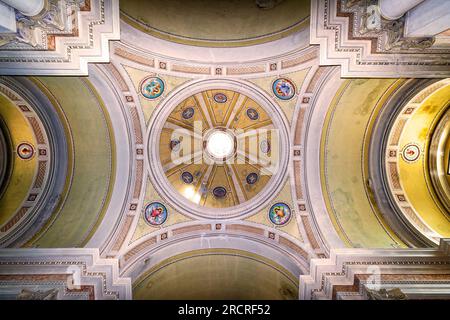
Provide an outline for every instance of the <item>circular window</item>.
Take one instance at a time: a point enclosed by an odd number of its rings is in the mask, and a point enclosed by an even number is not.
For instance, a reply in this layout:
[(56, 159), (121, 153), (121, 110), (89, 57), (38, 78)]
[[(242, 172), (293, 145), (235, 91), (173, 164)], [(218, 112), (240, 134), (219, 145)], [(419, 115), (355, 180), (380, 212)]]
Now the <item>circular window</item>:
[(236, 151), (236, 144), (235, 142), (236, 138), (233, 132), (225, 130), (221, 128), (211, 129), (210, 133), (204, 140), (205, 146), (206, 146), (205, 150), (208, 155), (214, 160), (221, 160), (228, 159), (233, 156)]

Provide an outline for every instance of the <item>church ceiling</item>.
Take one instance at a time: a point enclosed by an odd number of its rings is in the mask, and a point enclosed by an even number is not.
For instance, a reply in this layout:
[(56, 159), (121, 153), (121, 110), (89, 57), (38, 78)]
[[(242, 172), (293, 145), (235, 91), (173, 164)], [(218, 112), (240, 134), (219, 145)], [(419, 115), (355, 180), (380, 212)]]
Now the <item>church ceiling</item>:
[(38, 235), (31, 240), (28, 246), (51, 247), (76, 247), (85, 245), (96, 230), (104, 215), (110, 199), (116, 171), (114, 140), (110, 120), (102, 100), (89, 81), (82, 78), (39, 78), (35, 80), (53, 95), (54, 102), (60, 106), (67, 125), (66, 139), (70, 139), (71, 157), (69, 162), (66, 193), (60, 207), (53, 214), (52, 218)]
[[(83, 246), (93, 234), (101, 220), (109, 200), (115, 170), (114, 151), (114, 141), (111, 136), (109, 119), (101, 99), (87, 80), (80, 78), (29, 78), (17, 82), (5, 81), (1, 84), (3, 88), (1, 113), (10, 141), (12, 160), (10, 178), (0, 201), (3, 242), (18, 241), (23, 245), (34, 247), (70, 247)], [(32, 234), (14, 240), (10, 237), (13, 232), (23, 232), (27, 227)], [(14, 86), (27, 93), (22, 95), (8, 88)], [(74, 95), (80, 98), (73, 99)]]
[[(237, 250), (199, 250), (185, 254), (177, 255), (158, 264), (135, 281), (133, 285), (133, 298), (140, 300), (150, 300), (154, 297), (161, 299), (234, 299), (291, 300), (296, 299), (298, 292), (298, 280), (290, 274), (288, 270), (258, 255), (253, 255)], [(216, 290), (227, 286), (231, 281), (239, 285), (227, 290)], [(190, 280), (183, 282), (175, 281), (179, 276)], [(238, 267), (241, 272), (236, 272)], [(222, 275), (217, 278), (217, 274)]]
[[(411, 77), (415, 78), (430, 77), (444, 78), (449, 76), (450, 39), (444, 28), (443, 32), (431, 36), (405, 36), (408, 25), (408, 14), (403, 14), (397, 19), (385, 19), (381, 13), (377, 1), (339, 0), (312, 0), (311, 5), (311, 44), (320, 45), (322, 65), (340, 65), (342, 77), (379, 77), (384, 78)], [(439, 1), (434, 4), (434, 11), (431, 13), (432, 3), (430, 7), (421, 9), (431, 14), (437, 16), (441, 13), (448, 14), (445, 10), (439, 10), (436, 4), (445, 6)], [(397, 59), (395, 55), (399, 55), (402, 57)], [(444, 21), (442, 25), (447, 26)]]
[(157, 37), (167, 40), (190, 45), (214, 47), (228, 47), (252, 45), (280, 39), (307, 27), (309, 22), (310, 2), (305, 0), (263, 1), (246, 0), (218, 1), (212, 2), (205, 0), (195, 0), (191, 1), (173, 0), (165, 1), (163, 6), (159, 1), (129, 0), (120, 2), (121, 19), (138, 29)]
[(3, 75), (87, 75), (87, 63), (92, 62), (109, 62), (109, 40), (119, 40), (120, 34), (118, 0), (82, 0), (78, 1), (60, 0), (46, 0), (46, 5), (43, 14), (29, 17), (18, 10), (12, 11), (17, 22), (13, 32), (3, 32), (0, 36), (0, 67)]
[[(439, 128), (447, 121), (445, 114), (450, 104), (450, 90), (449, 81), (446, 79), (430, 85), (425, 89), (417, 93), (403, 108), (394, 123), (388, 137), (388, 144), (385, 163), (386, 170), (389, 174), (388, 179), (392, 195), (401, 211), (411, 223), (432, 241), (438, 243), (440, 238), (450, 236), (450, 219), (449, 212), (446, 206), (448, 202), (448, 186), (447, 182), (448, 172), (448, 153), (443, 145), (439, 150), (434, 145), (433, 137), (445, 141), (448, 137), (448, 132), (440, 132)], [(438, 183), (437, 179), (442, 179), (443, 184)]]
[(273, 173), (263, 165), (271, 160), (272, 153), (279, 149), (271, 144), (271, 130), (275, 128), (270, 118), (263, 108), (248, 97), (229, 90), (208, 90), (187, 98), (170, 113), (161, 132), (159, 147), (159, 153), (164, 172), (171, 185), (187, 199), (199, 205), (214, 208), (223, 208), (235, 206), (250, 200), (268, 183)]
[[(2, 108), (1, 107), (2, 133), (10, 153), (14, 149), (21, 148), (20, 152), (14, 153), (14, 157), (8, 156), (5, 161), (5, 168), (2, 178), (6, 180), (2, 186), (2, 200), (0, 203), (0, 223), (4, 225), (11, 220), (16, 212), (21, 209), (21, 204), (28, 195), (28, 191), (32, 185), (34, 172), (37, 170), (38, 161), (35, 156), (36, 139), (30, 124), (15, 104), (6, 97), (0, 96)], [(6, 169), (6, 161), (10, 162)]]
[[(120, 22), (117, 1), (90, 0), (70, 4), (81, 19), (109, 10), (114, 14), (92, 29), (92, 46), (60, 69), (49, 63), (49, 67), (74, 76), (41, 76), (44, 63), (23, 64), (26, 76), (8, 77), (10, 69), (0, 69), (0, 247), (20, 249), (0, 254), (0, 280), (6, 279), (10, 296), (30, 297), (34, 294), (62, 298), (149, 299), (156, 298), (228, 297), (286, 299), (336, 296), (333, 284), (321, 284), (317, 276), (330, 277), (325, 268), (341, 273), (344, 282), (366, 281), (365, 274), (345, 274), (343, 265), (354, 263), (355, 272), (368, 265), (390, 265), (406, 259), (412, 263), (396, 271), (416, 270), (420, 255), (436, 256), (444, 268), (449, 264), (447, 239), (450, 235), (449, 118), (449, 82), (444, 73), (425, 74), (424, 79), (400, 77), (396, 67), (381, 67), (380, 71), (353, 69), (352, 55), (358, 56), (360, 38), (350, 40), (349, 60), (332, 63), (331, 46), (317, 43), (319, 28), (314, 18), (309, 29), (310, 2), (289, 0), (261, 1), (175, 1), (120, 1)], [(352, 19), (359, 19), (353, 1), (323, 0), (345, 11), (332, 11), (338, 39)], [(30, 262), (37, 273), (18, 280), (8, 264), (16, 259), (20, 271)], [(20, 289), (25, 280), (45, 287), (43, 279), (54, 281), (56, 291), (33, 292), (29, 284)], [(423, 74), (425, 69), (408, 66), (405, 75)], [(107, 42), (103, 39), (115, 39), (120, 25), (120, 40)], [(41, 55), (56, 53), (42, 46)], [(321, 10), (313, 0), (314, 15)], [(0, 68), (5, 51), (0, 46)], [(77, 39), (82, 41), (84, 34), (81, 29)], [(352, 74), (362, 78), (343, 78)], [(352, 10), (352, 17), (342, 14)]]
[[(325, 193), (328, 208), (332, 214), (333, 222), (346, 242), (356, 247), (379, 246), (402, 247), (416, 240), (403, 236), (404, 232), (389, 217), (389, 212), (395, 211), (402, 221), (403, 228), (415, 228), (422, 236), (421, 243), (438, 243), (441, 237), (447, 237), (448, 227), (448, 212), (445, 208), (447, 185), (445, 172), (447, 164), (443, 145), (438, 153), (437, 146), (431, 147), (433, 136), (444, 144), (447, 136), (446, 131), (438, 132), (439, 124), (446, 119), (444, 115), (449, 105), (446, 79), (433, 83), (433, 81), (422, 84), (416, 80), (360, 79), (343, 82), (332, 102), (325, 121), (321, 147), (322, 182)], [(342, 155), (342, 146), (349, 141), (353, 142), (345, 148), (346, 156)], [(404, 88), (411, 88), (414, 84), (416, 88), (406, 95)], [(383, 205), (390, 201), (396, 204), (391, 207)], [(353, 166), (356, 161), (361, 161), (361, 166)], [(386, 182), (387, 188), (381, 187)], [(339, 168), (347, 168), (343, 172)]]
[(401, 80), (385, 79), (375, 79), (365, 80), (346, 80), (340, 88), (329, 109), (322, 134), (321, 155), (322, 159), (321, 166), (322, 182), (327, 203), (334, 224), (342, 237), (349, 245), (359, 247), (396, 247), (404, 245), (385, 223), (371, 195), (368, 185), (368, 163), (371, 129), (384, 100), (388, 98), (390, 93), (401, 84)]
[(450, 197), (449, 193), (450, 189), (449, 188), (450, 178), (448, 174), (450, 171), (449, 163), (450, 165), (450, 151), (448, 130), (450, 124), (449, 111), (447, 111), (440, 119), (435, 128), (430, 145), (429, 154), (430, 172), (432, 183), (437, 195), (445, 209), (448, 213), (450, 211), (449, 202)]

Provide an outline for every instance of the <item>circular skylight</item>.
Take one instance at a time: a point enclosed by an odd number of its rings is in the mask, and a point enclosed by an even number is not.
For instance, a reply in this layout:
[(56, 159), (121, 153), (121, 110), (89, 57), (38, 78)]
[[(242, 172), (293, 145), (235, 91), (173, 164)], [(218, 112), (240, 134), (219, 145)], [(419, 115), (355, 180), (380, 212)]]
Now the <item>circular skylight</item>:
[(231, 134), (227, 133), (226, 131), (220, 130), (214, 130), (210, 135), (207, 140), (207, 152), (215, 158), (219, 159), (223, 159), (229, 157), (233, 154), (234, 150), (234, 139)]

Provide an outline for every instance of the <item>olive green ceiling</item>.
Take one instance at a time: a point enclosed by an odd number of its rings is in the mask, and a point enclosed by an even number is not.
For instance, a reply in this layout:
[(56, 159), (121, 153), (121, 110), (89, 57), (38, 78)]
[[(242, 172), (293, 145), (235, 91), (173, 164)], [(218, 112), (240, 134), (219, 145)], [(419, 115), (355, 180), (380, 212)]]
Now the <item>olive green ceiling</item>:
[(138, 279), (133, 285), (133, 299), (142, 300), (163, 299), (177, 299), (184, 300), (211, 299), (215, 300), (226, 299), (238, 299), (287, 300), (298, 299), (298, 282), (296, 278), (281, 266), (272, 261), (260, 256), (237, 250), (212, 249), (210, 250), (201, 250), (189, 252), (170, 258), (155, 266)]
[(322, 134), (321, 157), (321, 171), (324, 194), (331, 220), (342, 239), (349, 247), (401, 247), (406, 246), (385, 223), (367, 186), (368, 176), (368, 155), (372, 126), (383, 103), (401, 83), (398, 79), (353, 79), (345, 82), (337, 92), (329, 109)]
[(310, 0), (284, 0), (273, 8), (269, 9), (259, 9), (255, 0), (224, 0), (220, 1), (200, 0), (168, 0), (163, 2), (154, 0), (128, 0), (120, 2), (121, 16), (126, 22), (143, 31), (158, 37), (173, 41), (194, 45), (211, 46), (235, 46), (246, 45), (270, 41), (284, 37), (309, 25), (308, 17), (310, 12)]
[(69, 156), (70, 161), (68, 179), (66, 185), (65, 194), (61, 195), (58, 207), (42, 230), (26, 245), (34, 247), (75, 247), (84, 246), (95, 231), (102, 218), (107, 207), (115, 174), (114, 143), (111, 138), (109, 119), (101, 99), (88, 80), (76, 77), (44, 77), (35, 79), (37, 83), (55, 105), (60, 107), (60, 115), (66, 125), (66, 135), (70, 149)]

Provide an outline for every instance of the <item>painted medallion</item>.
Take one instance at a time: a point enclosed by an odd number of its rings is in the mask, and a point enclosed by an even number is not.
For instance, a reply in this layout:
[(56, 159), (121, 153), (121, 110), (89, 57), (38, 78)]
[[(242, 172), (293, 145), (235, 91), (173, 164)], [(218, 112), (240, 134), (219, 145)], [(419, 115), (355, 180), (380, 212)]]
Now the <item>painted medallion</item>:
[(224, 198), (226, 196), (227, 192), (225, 188), (220, 186), (221, 187), (217, 187), (213, 189), (213, 195), (217, 198)]
[(273, 82), (272, 88), (274, 93), (276, 97), (282, 100), (288, 100), (292, 98), (295, 94), (295, 86), (292, 81), (289, 80), (284, 78), (279, 78)]
[(269, 217), (270, 221), (276, 225), (285, 225), (289, 220), (291, 216), (291, 210), (289, 206), (287, 204), (283, 203), (276, 203), (270, 208), (269, 213)]
[(158, 226), (163, 224), (167, 219), (168, 213), (166, 208), (162, 203), (158, 202), (152, 202), (146, 206), (144, 213), (144, 218), (146, 222), (153, 226)]
[(218, 103), (225, 103), (227, 100), (227, 96), (224, 94), (222, 93), (218, 93), (214, 95), (214, 100)]
[(402, 157), (405, 161), (410, 162), (414, 162), (419, 159), (420, 153), (420, 147), (415, 144), (407, 144), (402, 151)]
[(253, 172), (253, 173), (248, 174), (246, 178), (246, 180), (247, 184), (251, 185), (255, 184), (258, 180), (259, 177), (258, 174)]
[(191, 184), (192, 183), (194, 179), (192, 174), (189, 172), (183, 172), (181, 176), (182, 181), (187, 184)]
[(259, 114), (255, 109), (251, 108), (247, 109), (246, 113), (249, 119), (253, 120), (254, 121), (259, 119)]
[(26, 160), (31, 159), (34, 155), (34, 149), (32, 145), (28, 143), (21, 143), (17, 148), (17, 153), (20, 158), (24, 160)]
[(185, 109), (182, 112), (182, 117), (187, 120), (188, 119), (192, 118), (195, 112), (195, 110), (191, 107), (189, 107)]
[(141, 85), (141, 92), (143, 96), (149, 99), (155, 99), (161, 96), (164, 91), (165, 87), (165, 85), (161, 78), (155, 77), (151, 77), (144, 80)]

